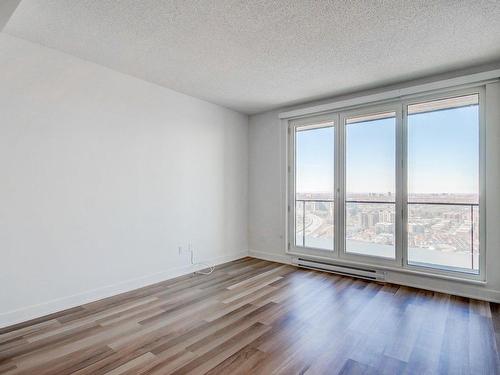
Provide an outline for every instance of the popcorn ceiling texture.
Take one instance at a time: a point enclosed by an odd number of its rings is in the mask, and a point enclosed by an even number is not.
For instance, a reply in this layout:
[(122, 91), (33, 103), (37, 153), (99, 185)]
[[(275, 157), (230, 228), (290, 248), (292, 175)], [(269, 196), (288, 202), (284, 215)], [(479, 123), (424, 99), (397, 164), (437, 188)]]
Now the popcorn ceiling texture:
[(500, 60), (500, 1), (482, 0), (444, 0), (352, 1), (294, 0), (265, 1), (205, 0), (191, 1), (139, 0), (23, 0), (4, 29), (6, 33), (48, 46), (136, 77), (249, 114), (319, 98), (346, 93)]
[(20, 0), (4, 0), (0, 1), (0, 31), (1, 31), (10, 18), (13, 13), (20, 2)]

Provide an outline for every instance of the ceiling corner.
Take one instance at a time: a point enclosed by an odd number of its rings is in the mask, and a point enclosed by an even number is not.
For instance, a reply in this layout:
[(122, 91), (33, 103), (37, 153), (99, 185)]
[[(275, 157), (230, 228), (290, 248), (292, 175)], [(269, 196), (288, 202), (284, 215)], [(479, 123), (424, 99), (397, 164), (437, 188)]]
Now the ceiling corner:
[(20, 0), (4, 0), (0, 2), (0, 33), (4, 28), (20, 3), (22, 1)]

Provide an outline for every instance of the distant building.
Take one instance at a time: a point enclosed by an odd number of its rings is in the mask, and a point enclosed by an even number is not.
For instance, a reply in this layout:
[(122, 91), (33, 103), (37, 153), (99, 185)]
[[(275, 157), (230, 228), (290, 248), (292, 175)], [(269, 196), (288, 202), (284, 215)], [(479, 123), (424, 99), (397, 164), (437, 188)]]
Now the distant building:
[(362, 213), (361, 216), (361, 227), (364, 229), (370, 228), (375, 226), (380, 220), (379, 219), (379, 214), (377, 213), (373, 213), (369, 212), (371, 213)]

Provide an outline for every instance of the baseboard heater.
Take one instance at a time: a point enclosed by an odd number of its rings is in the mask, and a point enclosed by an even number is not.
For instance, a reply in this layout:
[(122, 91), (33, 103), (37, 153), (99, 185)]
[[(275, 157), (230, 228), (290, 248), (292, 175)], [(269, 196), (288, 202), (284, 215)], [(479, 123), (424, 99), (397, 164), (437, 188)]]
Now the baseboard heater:
[(378, 270), (345, 265), (333, 264), (315, 260), (307, 259), (299, 257), (293, 259), (293, 263), (300, 267), (334, 273), (342, 275), (356, 277), (370, 280), (381, 281), (385, 281), (385, 272)]

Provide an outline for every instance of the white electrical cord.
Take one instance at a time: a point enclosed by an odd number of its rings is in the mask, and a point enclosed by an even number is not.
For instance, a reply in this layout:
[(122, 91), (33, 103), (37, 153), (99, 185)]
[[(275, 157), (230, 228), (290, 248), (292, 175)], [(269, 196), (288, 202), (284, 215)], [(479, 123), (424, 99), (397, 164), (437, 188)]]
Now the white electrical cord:
[(209, 268), (209, 271), (196, 271), (193, 273), (204, 275), (208, 275), (212, 274), (215, 269), (215, 266), (210, 266), (209, 264), (203, 263), (194, 263), (194, 253), (191, 247), (191, 244), (188, 245), (188, 250), (190, 253), (190, 261), (192, 266), (204, 266), (205, 268)]

